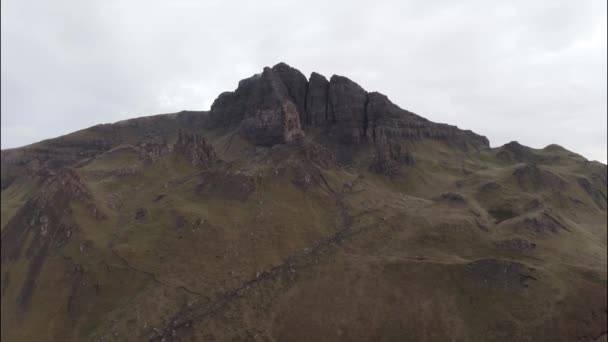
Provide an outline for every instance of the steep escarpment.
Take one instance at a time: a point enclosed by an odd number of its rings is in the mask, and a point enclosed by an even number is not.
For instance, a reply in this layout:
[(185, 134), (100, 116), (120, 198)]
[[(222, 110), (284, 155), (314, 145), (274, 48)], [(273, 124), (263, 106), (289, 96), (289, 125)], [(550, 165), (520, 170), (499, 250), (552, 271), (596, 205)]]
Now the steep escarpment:
[(308, 81), (300, 71), (281, 63), (271, 68), (265, 68), (263, 72), (240, 82), (235, 91), (221, 94), (211, 107), (209, 123), (210, 127), (238, 128), (245, 138), (257, 145), (268, 146), (279, 143), (290, 143), (305, 135), (307, 127), (314, 126), (323, 127), (327, 136), (336, 141), (345, 144), (361, 144), (367, 142), (375, 142), (377, 136), (383, 135), (409, 139), (421, 139), (425, 138), (456, 142), (457, 144), (481, 147), (488, 147), (488, 142), (486, 138), (469, 131), (464, 131), (452, 126), (434, 123), (396, 106), (384, 95), (375, 92), (369, 93), (359, 85), (346, 77), (334, 75), (329, 80), (317, 73), (312, 73)]
[(248, 140), (257, 145), (266, 146), (271, 146), (275, 144), (291, 142), (302, 136), (300, 113), (294, 99), (290, 96), (288, 88), (276, 72), (266, 67), (262, 73), (241, 81), (236, 91), (223, 93), (216, 99), (211, 108), (208, 126), (212, 128), (225, 128), (237, 126), (241, 134)]

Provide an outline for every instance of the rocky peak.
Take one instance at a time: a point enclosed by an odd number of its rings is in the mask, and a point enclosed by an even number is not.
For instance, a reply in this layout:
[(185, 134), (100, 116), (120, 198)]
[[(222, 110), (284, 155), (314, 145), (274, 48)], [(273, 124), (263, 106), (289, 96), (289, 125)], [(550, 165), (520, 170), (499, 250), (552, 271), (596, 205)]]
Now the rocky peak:
[(298, 90), (301, 85), (295, 72), (278, 65), (275, 70), (266, 67), (263, 72), (240, 82), (238, 87), (234, 92), (224, 93), (215, 101), (211, 108), (209, 123), (211, 127), (238, 127), (239, 132), (248, 140), (255, 145), (270, 146), (281, 143), (289, 143), (303, 136), (297, 102), (290, 96), (289, 89), (282, 79), (286, 80), (295, 94), (299, 94)]
[(281, 80), (287, 89), (288, 94), (290, 98), (295, 105), (300, 117), (300, 123), (303, 124), (307, 121), (306, 116), (306, 100), (308, 85), (308, 81), (305, 75), (298, 70), (282, 62), (272, 67), (272, 70)]
[(236, 91), (221, 94), (212, 105), (209, 117), (209, 126), (214, 127), (236, 128), (249, 141), (255, 145), (264, 146), (293, 142), (304, 136), (307, 127), (320, 126), (325, 128), (325, 134), (332, 139), (343, 144), (358, 144), (375, 141), (375, 137), (383, 134), (392, 139), (433, 139), (454, 142), (465, 147), (469, 145), (489, 147), (487, 139), (472, 132), (461, 130), (454, 126), (435, 123), (400, 108), (394, 104), (384, 95), (373, 92), (369, 93), (358, 84), (344, 76), (333, 75), (329, 81), (323, 76), (313, 72), (309, 80), (299, 71), (282, 62), (270, 68), (266, 67), (262, 72), (240, 82)]
[(193, 166), (209, 166), (218, 161), (219, 160), (212, 145), (208, 142), (204, 136), (196, 133), (188, 133), (180, 130), (178, 133), (178, 138), (174, 146), (174, 152), (183, 156), (192, 163)]

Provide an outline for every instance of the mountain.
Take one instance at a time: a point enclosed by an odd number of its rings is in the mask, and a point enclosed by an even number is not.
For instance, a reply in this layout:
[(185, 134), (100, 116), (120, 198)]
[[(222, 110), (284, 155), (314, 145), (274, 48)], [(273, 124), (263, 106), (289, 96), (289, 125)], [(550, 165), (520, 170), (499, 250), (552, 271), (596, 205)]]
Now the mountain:
[(238, 83), (237, 90), (220, 94), (209, 111), (188, 111), (140, 118), (91, 127), (64, 136), (1, 152), (1, 261), (1, 341), (527, 341), (606, 341), (607, 303), (607, 167), (553, 144), (538, 150), (514, 142), (492, 149), (486, 137), (450, 125), (431, 122), (392, 103), (385, 95), (367, 91), (346, 77), (312, 74), (309, 78), (282, 62)]

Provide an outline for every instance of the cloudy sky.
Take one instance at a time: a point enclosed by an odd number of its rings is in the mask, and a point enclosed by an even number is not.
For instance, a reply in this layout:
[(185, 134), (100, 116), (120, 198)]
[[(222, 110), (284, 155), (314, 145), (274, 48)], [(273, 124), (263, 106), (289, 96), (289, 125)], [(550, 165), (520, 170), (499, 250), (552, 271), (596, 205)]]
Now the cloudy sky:
[(349, 77), (368, 90), (380, 91), (400, 106), (435, 121), (449, 123), (488, 136), (493, 147), (514, 140), (538, 149), (554, 142), (592, 159), (606, 162), (607, 116), (607, 21), (605, 0), (471, 1), (264, 1), (203, 1), (191, 0), (153, 1), (1, 0), (1, 148), (16, 147), (90, 126), (133, 117), (191, 109), (208, 109), (219, 92), (235, 89), (238, 81), (260, 71), (262, 67), (284, 61), (307, 74), (316, 71), (326, 75), (339, 74)]

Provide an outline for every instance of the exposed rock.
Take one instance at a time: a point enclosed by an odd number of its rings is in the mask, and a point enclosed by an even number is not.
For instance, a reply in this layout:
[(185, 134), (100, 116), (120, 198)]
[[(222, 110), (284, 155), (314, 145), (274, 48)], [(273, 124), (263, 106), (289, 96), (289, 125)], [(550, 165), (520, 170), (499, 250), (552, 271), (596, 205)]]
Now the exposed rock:
[(570, 231), (570, 229), (559, 220), (547, 211), (543, 211), (542, 213), (536, 216), (532, 217), (528, 217), (523, 220), (523, 223), (520, 227), (520, 229), (529, 231), (540, 234), (548, 233), (557, 234), (561, 230)]
[(168, 195), (165, 193), (161, 193), (159, 194), (155, 197), (153, 201), (156, 202), (160, 201), (162, 199)]
[(241, 81), (235, 91), (221, 94), (212, 105), (208, 123), (209, 127), (239, 128), (244, 137), (255, 145), (264, 146), (293, 142), (304, 135), (302, 126), (326, 126), (329, 137), (344, 144), (359, 144), (366, 141), (372, 141), (378, 136), (385, 135), (390, 138), (419, 139), (425, 138), (444, 140), (462, 146), (489, 147), (487, 139), (472, 132), (461, 130), (454, 126), (434, 123), (402, 109), (390, 102), (386, 96), (378, 93), (368, 93), (358, 84), (343, 76), (333, 75), (329, 82), (320, 74), (312, 73), (309, 81), (298, 71), (283, 63), (279, 63), (272, 68), (265, 68), (262, 73)]
[(520, 238), (514, 238), (512, 239), (499, 241), (494, 244), (500, 248), (501, 248), (519, 251), (524, 251), (534, 249), (536, 248), (536, 244)]
[(385, 95), (375, 92), (368, 93), (367, 116), (367, 135), (372, 137), (375, 140), (384, 135), (392, 139), (401, 138), (415, 140), (424, 138), (447, 141), (466, 148), (467, 144), (478, 147), (488, 147), (489, 143), (486, 137), (478, 135), (468, 130), (461, 130), (454, 126), (432, 122), (406, 110), (401, 109), (390, 101)]
[(146, 161), (155, 162), (160, 159), (160, 157), (170, 152), (170, 150), (166, 140), (163, 139), (162, 141), (153, 141), (155, 140), (143, 141), (137, 145), (139, 149), (141, 159)]
[(328, 121), (327, 115), (328, 105), (328, 101), (329, 81), (323, 76), (315, 72), (313, 72), (310, 77), (306, 102), (306, 109), (307, 113), (305, 123), (310, 125), (317, 126), (327, 125)]
[[(284, 143), (289, 143), (301, 138), (304, 134), (301, 128), (300, 114), (296, 105), (289, 94), (289, 90), (277, 73), (267, 67), (262, 73), (241, 81), (235, 92), (221, 94), (212, 105), (209, 120), (210, 127), (237, 127), (242, 135), (255, 145), (268, 146)], [(289, 71), (283, 71), (284, 77), (289, 80), (295, 92), (299, 87)], [(276, 69), (284, 70), (284, 66)]]
[(477, 280), (479, 284), (482, 288), (491, 289), (516, 290), (523, 287), (529, 287), (529, 280), (538, 280), (531, 274), (534, 270), (520, 263), (502, 260), (490, 259), (481, 259), (468, 264), (468, 270), (473, 278)]
[(394, 175), (398, 174), (401, 165), (406, 165), (411, 166), (415, 164), (415, 158), (408, 152), (403, 150), (400, 144), (388, 138), (384, 134), (377, 138), (375, 143), (376, 151), (373, 162), (370, 166), (370, 170), (376, 173), (388, 175)]
[(531, 148), (524, 146), (520, 144), (516, 141), (512, 141), (499, 148), (499, 150), (496, 155), (497, 159), (506, 162), (528, 162), (533, 163), (538, 161), (541, 159)]
[(200, 175), (200, 183), (195, 190), (199, 195), (205, 195), (214, 196), (214, 198), (219, 198), (231, 200), (245, 201), (255, 190), (256, 188), (255, 180), (250, 176), (243, 174), (224, 172), (216, 171), (218, 172), (206, 172)]
[(361, 86), (345, 77), (335, 75), (331, 77), (329, 84), (328, 99), (329, 103), (328, 110), (328, 115), (332, 125), (331, 132), (337, 137), (338, 141), (345, 143), (359, 143), (366, 137), (367, 131), (367, 118), (366, 114), (367, 98), (367, 93)]
[(147, 213), (147, 210), (144, 208), (137, 208), (135, 212), (135, 214), (134, 218), (137, 220), (139, 220), (145, 217)]
[[(577, 178), (577, 182), (581, 188), (585, 191), (598, 206), (601, 209), (607, 209), (607, 203), (606, 186), (601, 181), (596, 181), (597, 177), (592, 184), (587, 178), (582, 177)], [(599, 183), (599, 186), (595, 185), (594, 183)]]
[(550, 171), (538, 166), (537, 164), (528, 164), (516, 169), (513, 173), (514, 178), (520, 187), (525, 190), (535, 190), (542, 189), (555, 191), (561, 189), (565, 186), (566, 182), (558, 176)]
[(336, 160), (335, 156), (332, 151), (324, 146), (319, 144), (312, 141), (303, 141), (300, 145), (302, 155), (306, 160), (311, 162), (323, 168), (330, 168), (336, 166)]
[(484, 184), (479, 187), (479, 191), (484, 193), (487, 192), (492, 192), (501, 189), (502, 186), (499, 184), (493, 181), (491, 181)]
[(277, 74), (287, 89), (290, 98), (295, 105), (297, 110), (300, 115), (300, 124), (303, 125), (304, 123), (309, 121), (306, 116), (306, 100), (308, 84), (308, 81), (304, 75), (298, 70), (284, 63), (280, 63), (272, 67), (272, 71)]
[(212, 145), (208, 143), (205, 137), (196, 133), (188, 133), (179, 131), (177, 141), (174, 146), (174, 152), (183, 156), (192, 163), (193, 166), (210, 166), (219, 160)]
[(464, 203), (467, 201), (466, 200), (462, 194), (449, 192), (447, 193), (442, 193), (441, 196), (442, 199), (447, 200), (453, 202), (460, 203)]
[(84, 130), (16, 149), (2, 150), (0, 154), (1, 162), (1, 173), (0, 183), (2, 191), (18, 178), (29, 177), (44, 169), (57, 170), (68, 167), (74, 167), (79, 163), (96, 156), (122, 144), (135, 144), (140, 141), (155, 140), (161, 140), (173, 134), (180, 128), (196, 129), (201, 127), (208, 114), (202, 111), (184, 111), (176, 113), (150, 116), (127, 120), (114, 123), (97, 125)]
[(498, 206), (492, 208), (488, 210), (488, 213), (495, 219), (495, 223), (499, 223), (513, 218), (519, 215), (513, 208), (506, 206)]

